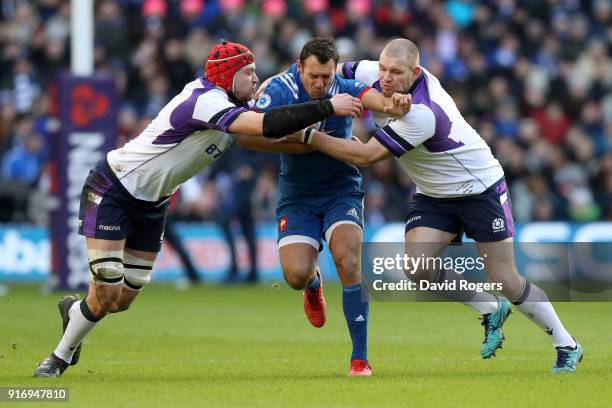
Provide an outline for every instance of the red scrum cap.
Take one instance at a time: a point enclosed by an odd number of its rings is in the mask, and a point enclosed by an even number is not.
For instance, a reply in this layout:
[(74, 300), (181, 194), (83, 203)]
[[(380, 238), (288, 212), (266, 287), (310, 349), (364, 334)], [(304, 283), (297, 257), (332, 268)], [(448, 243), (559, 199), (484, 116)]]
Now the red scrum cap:
[(253, 53), (245, 46), (241, 44), (224, 41), (214, 46), (211, 50), (209, 54), (205, 69), (206, 78), (214, 84), (224, 89), (228, 92), (232, 92), (233, 88), (234, 75), (242, 68), (255, 62)]

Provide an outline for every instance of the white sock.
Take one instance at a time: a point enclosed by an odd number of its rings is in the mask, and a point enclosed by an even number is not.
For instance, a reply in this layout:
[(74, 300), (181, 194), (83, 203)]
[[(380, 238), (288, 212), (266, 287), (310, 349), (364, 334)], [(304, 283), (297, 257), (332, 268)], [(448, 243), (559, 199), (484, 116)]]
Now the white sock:
[[(457, 290), (453, 291), (438, 291), (439, 294), (449, 299), (460, 302), (474, 309), (482, 314), (487, 314), (495, 312), (498, 307), (498, 298), (494, 295), (487, 292), (479, 292), (471, 290)], [(444, 282), (444, 280), (449, 282), (456, 281), (457, 288), (460, 287), (459, 281), (465, 281), (462, 275), (455, 273), (457, 272), (446, 270), (439, 272), (437, 277), (436, 282)]]
[(85, 317), (81, 309), (81, 304), (86, 301), (84, 299), (74, 303), (69, 310), (70, 321), (63, 336), (54, 352), (55, 355), (68, 363), (70, 363), (75, 350), (89, 332), (96, 324), (99, 319), (95, 321), (89, 320), (94, 318), (86, 304), (83, 306), (89, 314), (89, 319)]
[(478, 311), (482, 314), (488, 314), (492, 313), (496, 311), (499, 305), (498, 298), (494, 295), (487, 292), (476, 292), (475, 296), (471, 301), (463, 302), (466, 305)]
[(560, 347), (569, 346), (573, 347), (577, 344), (573, 338), (564, 327), (554, 309), (547, 296), (540, 288), (526, 280), (522, 292), (518, 299), (514, 303), (517, 308), (526, 316), (534, 322), (546, 332), (551, 337), (555, 347)]

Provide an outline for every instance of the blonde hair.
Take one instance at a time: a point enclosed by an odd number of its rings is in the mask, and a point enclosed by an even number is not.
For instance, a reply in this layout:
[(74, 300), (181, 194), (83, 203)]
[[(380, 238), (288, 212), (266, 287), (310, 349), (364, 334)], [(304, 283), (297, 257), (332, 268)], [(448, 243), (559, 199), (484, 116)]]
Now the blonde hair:
[(391, 57), (405, 59), (409, 65), (414, 66), (419, 65), (419, 51), (417, 46), (411, 41), (407, 39), (402, 38), (398, 38), (391, 41), (386, 45), (381, 54)]

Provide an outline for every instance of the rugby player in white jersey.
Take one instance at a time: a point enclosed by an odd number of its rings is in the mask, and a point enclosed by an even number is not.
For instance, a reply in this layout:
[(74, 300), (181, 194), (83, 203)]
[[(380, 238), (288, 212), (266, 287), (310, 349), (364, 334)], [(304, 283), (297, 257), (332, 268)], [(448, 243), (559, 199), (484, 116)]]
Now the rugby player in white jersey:
[(345, 94), (326, 99), (273, 109), (264, 114), (249, 110), (246, 103), (252, 99), (258, 85), (254, 56), (248, 48), (240, 44), (224, 42), (212, 48), (205, 67), (206, 77), (188, 83), (180, 94), (173, 98), (140, 135), (121, 148), (112, 151), (90, 172), (82, 192), (78, 231), (86, 237), (89, 264), (92, 277), (87, 297), (83, 301), (68, 295), (58, 302), (65, 332), (54, 352), (36, 368), (35, 377), (59, 377), (68, 367), (78, 362), (82, 340), (106, 314), (127, 310), (144, 285), (148, 283), (155, 259), (160, 250), (169, 198), (179, 185), (216, 160), (234, 142), (236, 133), (249, 136), (279, 137), (303, 129), (332, 115), (358, 117), (361, 112), (361, 105), (357, 98)]
[[(401, 166), (417, 185), (417, 193), (411, 203), (405, 231), (406, 253), (410, 256), (438, 256), (449, 243), (461, 240), (463, 232), (475, 241), (484, 262), (488, 277), (493, 282), (502, 284), (502, 292), (519, 310), (543, 329), (551, 337), (558, 354), (552, 372), (574, 372), (583, 355), (582, 347), (565, 329), (544, 292), (519, 274), (514, 260), (513, 243), (514, 227), (511, 210), (511, 203), (502, 168), (483, 139), (463, 118), (452, 99), (441, 86), (439, 80), (419, 64), (418, 47), (407, 39), (395, 39), (387, 44), (377, 61), (362, 61), (346, 63), (338, 68), (345, 77), (356, 79), (379, 90), (387, 97), (395, 92), (412, 94), (412, 107), (409, 113), (398, 120), (374, 113), (378, 128), (368, 143), (331, 137), (312, 129), (273, 142), (290, 142), (301, 141), (338, 159), (364, 166), (395, 156)], [(481, 349), (481, 357), (486, 359), (492, 357), (503, 342), (502, 327), (511, 310), (510, 302), (485, 292), (467, 291), (443, 291), (443, 295), (466, 304), (482, 313), (485, 336)], [(454, 271), (437, 270), (433, 271), (421, 270), (410, 278), (439, 283), (458, 281), (464, 279)]]

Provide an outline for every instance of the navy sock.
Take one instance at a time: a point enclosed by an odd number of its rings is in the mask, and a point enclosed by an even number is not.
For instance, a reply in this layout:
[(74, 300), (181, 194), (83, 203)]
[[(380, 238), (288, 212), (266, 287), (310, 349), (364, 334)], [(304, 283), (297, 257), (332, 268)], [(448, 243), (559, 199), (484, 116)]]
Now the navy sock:
[(318, 269), (314, 277), (308, 284), (306, 287), (306, 289), (314, 291), (318, 290), (320, 286), (320, 279)]
[(362, 300), (362, 284), (355, 285), (343, 288), (343, 309), (348, 328), (351, 336), (353, 347), (351, 359), (367, 360), (367, 339), (368, 329), (369, 303), (369, 299)]

